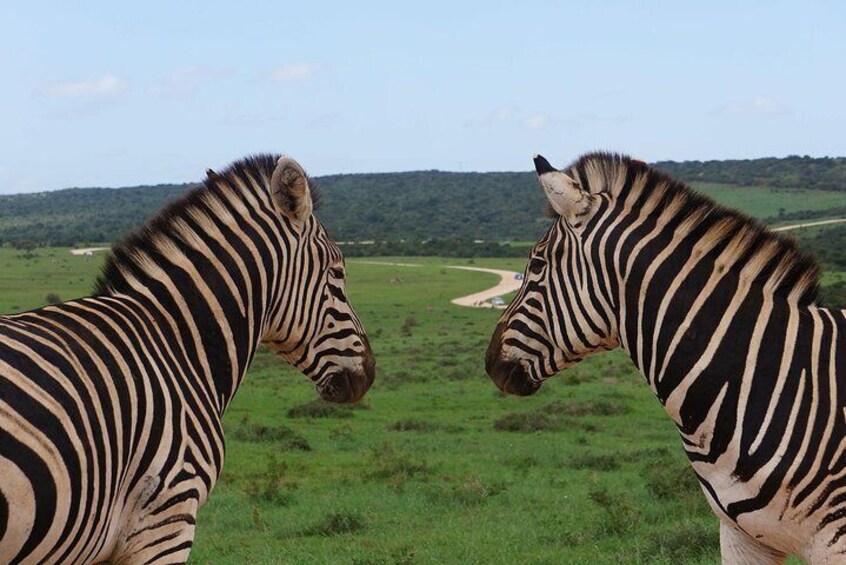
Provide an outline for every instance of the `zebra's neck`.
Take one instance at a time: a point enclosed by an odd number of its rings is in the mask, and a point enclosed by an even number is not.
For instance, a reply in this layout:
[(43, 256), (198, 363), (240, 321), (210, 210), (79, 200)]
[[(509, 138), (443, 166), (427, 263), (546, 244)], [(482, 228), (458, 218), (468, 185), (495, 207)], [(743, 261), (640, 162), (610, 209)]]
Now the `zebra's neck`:
[[(718, 398), (738, 394), (742, 380), (761, 367), (760, 348), (765, 330), (777, 335), (796, 330), (801, 316), (816, 307), (803, 301), (805, 286), (800, 279), (793, 290), (783, 284), (785, 273), (777, 238), (757, 242), (760, 233), (737, 224), (738, 218), (709, 218), (707, 213), (693, 214), (680, 221), (674, 216), (675, 210), (656, 207), (650, 211), (630, 212), (635, 216), (617, 226), (608, 260), (614, 267), (614, 277), (617, 288), (620, 342), (674, 420), (683, 428), (697, 427), (717, 414), (701, 413), (697, 407), (713, 406)], [(795, 253), (792, 246), (781, 251)]]
[(237, 179), (218, 177), (209, 180), (215, 184), (194, 191), (173, 204), (138, 233), (116, 247), (107, 263), (100, 284), (101, 294), (124, 295), (144, 303), (156, 318), (166, 324), (182, 350), (199, 387), (213, 400), (215, 410), (221, 414), (233, 397), (259, 345), (268, 312), (268, 306), (279, 287), (278, 274), (284, 271), (282, 245), (271, 234), (280, 232), (269, 201), (259, 185), (261, 180), (247, 176)]

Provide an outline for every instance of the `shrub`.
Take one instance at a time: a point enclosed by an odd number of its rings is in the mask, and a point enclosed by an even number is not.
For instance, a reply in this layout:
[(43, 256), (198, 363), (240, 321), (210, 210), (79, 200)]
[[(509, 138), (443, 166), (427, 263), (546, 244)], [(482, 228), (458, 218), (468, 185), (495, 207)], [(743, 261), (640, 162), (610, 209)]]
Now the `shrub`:
[(328, 514), (315, 524), (302, 532), (303, 536), (331, 536), (355, 532), (365, 528), (365, 521), (363, 517), (356, 512), (344, 511), (339, 512), (333, 512)]
[(52, 292), (45, 295), (45, 303), (48, 304), (53, 305), (61, 303), (62, 301), (61, 297), (57, 294)]
[(690, 521), (682, 521), (671, 525), (650, 535), (647, 553), (652, 556), (664, 556), (674, 563), (687, 563), (697, 561), (712, 555), (716, 560), (720, 550), (718, 529), (715, 524), (700, 525)]
[(520, 432), (530, 432), (554, 430), (559, 430), (564, 427), (561, 419), (551, 415), (538, 411), (532, 411), (528, 412), (515, 412), (507, 413), (494, 422), (494, 429), (499, 431)]
[(611, 471), (619, 469), (621, 459), (618, 455), (610, 454), (595, 454), (583, 452), (568, 459), (565, 464), (568, 467), (575, 469), (587, 469), (601, 471)]
[(425, 432), (434, 430), (437, 426), (428, 422), (410, 419), (408, 420), (400, 420), (387, 425), (386, 428), (389, 431), (420, 431)]
[(570, 428), (579, 429), (589, 432), (597, 431), (597, 425), (576, 422), (571, 418), (577, 418), (585, 416), (606, 416), (622, 414), (627, 412), (631, 409), (626, 405), (605, 400), (575, 402), (560, 400), (555, 400), (544, 406), (528, 412), (514, 412), (505, 414), (494, 423), (494, 429), (502, 431), (523, 432), (548, 431), (556, 431)]
[(255, 423), (243, 423), (231, 430), (228, 435), (230, 438), (241, 441), (255, 443), (261, 443), (265, 442), (278, 444), (285, 449), (308, 451), (312, 449), (306, 438), (291, 428), (285, 425), (271, 426), (267, 426)]
[(624, 404), (605, 400), (587, 401), (572, 402), (561, 400), (557, 400), (548, 404), (544, 410), (553, 414), (562, 414), (575, 417), (594, 416), (607, 416), (623, 414), (630, 412), (630, 407)]
[(535, 456), (529, 455), (516, 455), (514, 456), (506, 457), (500, 461), (505, 466), (524, 471), (540, 465), (540, 461)]
[(489, 498), (497, 495), (507, 490), (508, 484), (501, 481), (489, 482), (476, 475), (470, 475), (458, 480), (452, 479), (444, 483), (439, 483), (429, 490), (429, 497), (437, 501), (443, 501), (461, 506), (473, 506), (483, 503)]
[(359, 404), (337, 404), (328, 402), (321, 399), (316, 399), (309, 402), (291, 407), (287, 412), (288, 418), (348, 418), (353, 416), (353, 411), (357, 409), (363, 409), (365, 405)]
[(411, 336), (411, 328), (419, 324), (418, 320), (413, 316), (407, 316), (404, 321), (400, 329), (400, 333), (404, 336)]
[(268, 502), (282, 506), (289, 506), (293, 501), (295, 491), (297, 487), (296, 483), (285, 478), (287, 466), (284, 462), (280, 462), (272, 455), (268, 461), (266, 473), (248, 481), (244, 489), (245, 493), (255, 502)]
[(603, 489), (597, 489), (590, 492), (588, 496), (595, 503), (603, 510), (603, 515), (602, 526), (605, 531), (612, 534), (620, 534), (628, 532), (632, 530), (639, 520), (639, 512), (632, 504), (628, 497), (621, 493), (611, 493)]
[(431, 473), (432, 469), (425, 459), (416, 459), (407, 453), (397, 450), (391, 442), (385, 441), (371, 448), (369, 456), (371, 469), (367, 476), (374, 479), (383, 479), (397, 486), (414, 477), (427, 475)]

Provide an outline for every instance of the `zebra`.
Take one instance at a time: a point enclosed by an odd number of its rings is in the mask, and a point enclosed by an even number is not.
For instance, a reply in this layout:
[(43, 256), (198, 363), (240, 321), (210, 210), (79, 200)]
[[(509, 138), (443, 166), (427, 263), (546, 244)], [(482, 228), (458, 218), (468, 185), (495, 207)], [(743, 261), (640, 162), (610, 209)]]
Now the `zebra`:
[(334, 402), (359, 401), (374, 381), (375, 363), (365, 331), (346, 297), (343, 255), (312, 212), (317, 200), (316, 188), (296, 161), (286, 156), (258, 155), (235, 162), (220, 173), (208, 169), (206, 181), (163, 209), (140, 229), (112, 248), (92, 296), (0, 319), (0, 563), (170, 563), (186, 561), (193, 542), (197, 510), (205, 503), (219, 475), (224, 459), (224, 436), (220, 419), (236, 392), (260, 343), (311, 378), (321, 398)]
[(499, 319), (486, 354), (486, 371), (502, 391), (519, 395), (534, 394), (544, 380), (591, 355), (622, 346), (678, 428), (684, 448), (710, 506), (720, 520), (721, 555), (725, 563), (781, 563), (790, 554), (812, 563), (846, 563), (846, 385), (846, 312), (817, 305), (819, 266), (792, 242), (741, 214), (723, 207), (641, 161), (620, 155), (598, 152), (585, 155), (560, 172), (540, 155), (533, 161), (555, 222), (532, 249), (521, 290)]

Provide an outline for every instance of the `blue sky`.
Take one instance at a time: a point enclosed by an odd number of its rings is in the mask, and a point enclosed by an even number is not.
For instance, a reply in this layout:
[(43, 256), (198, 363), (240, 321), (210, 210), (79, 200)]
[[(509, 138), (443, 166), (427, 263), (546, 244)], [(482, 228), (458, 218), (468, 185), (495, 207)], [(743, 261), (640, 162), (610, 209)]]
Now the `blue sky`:
[(818, 156), (846, 155), (846, 3), (840, 1), (752, 2), (468, 2), (431, 0), (417, 3), (377, 2), (4, 2), (0, 8), (0, 71), (0, 194), (77, 186), (118, 186), (199, 180), (207, 167), (219, 167), (254, 151), (293, 154), (312, 175), (429, 169), (476, 171), (531, 170), (531, 155), (538, 151), (560, 164), (594, 148), (622, 151), (647, 160), (737, 158), (795, 154)]

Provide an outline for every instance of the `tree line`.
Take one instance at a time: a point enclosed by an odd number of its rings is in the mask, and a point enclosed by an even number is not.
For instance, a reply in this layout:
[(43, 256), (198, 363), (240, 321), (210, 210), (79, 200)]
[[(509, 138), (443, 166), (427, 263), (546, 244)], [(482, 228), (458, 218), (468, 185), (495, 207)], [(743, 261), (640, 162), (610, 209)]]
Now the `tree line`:
[(705, 182), (729, 184), (744, 186), (766, 186), (782, 188), (798, 188), (841, 191), (846, 191), (846, 157), (832, 157), (814, 158), (807, 156), (789, 156), (784, 158), (767, 158), (740, 160), (686, 161), (682, 162), (666, 161), (654, 163), (654, 166), (663, 170), (672, 176), (688, 182)]
[[(324, 195), (324, 204), (316, 214), (350, 255), (520, 256), (524, 248), (500, 243), (511, 241), (534, 241), (551, 223), (543, 212), (545, 200), (532, 172), (466, 173), (435, 171), (418, 171), (398, 173), (329, 175), (315, 179)], [(13, 245), (23, 248), (38, 246), (66, 246), (112, 243), (142, 224), (150, 215), (191, 188), (191, 184), (165, 184), (117, 189), (75, 188), (44, 193), (0, 196), (0, 245)], [(739, 185), (764, 183), (768, 185), (842, 190), (846, 201), (846, 158), (789, 157), (780, 159), (718, 161), (658, 162), (655, 166), (686, 182), (721, 182)], [(829, 266), (846, 266), (846, 229), (825, 231), (826, 237), (798, 237)], [(845, 206), (826, 211), (789, 213), (769, 220), (803, 220), (846, 212)], [(362, 246), (361, 241), (373, 242)]]

